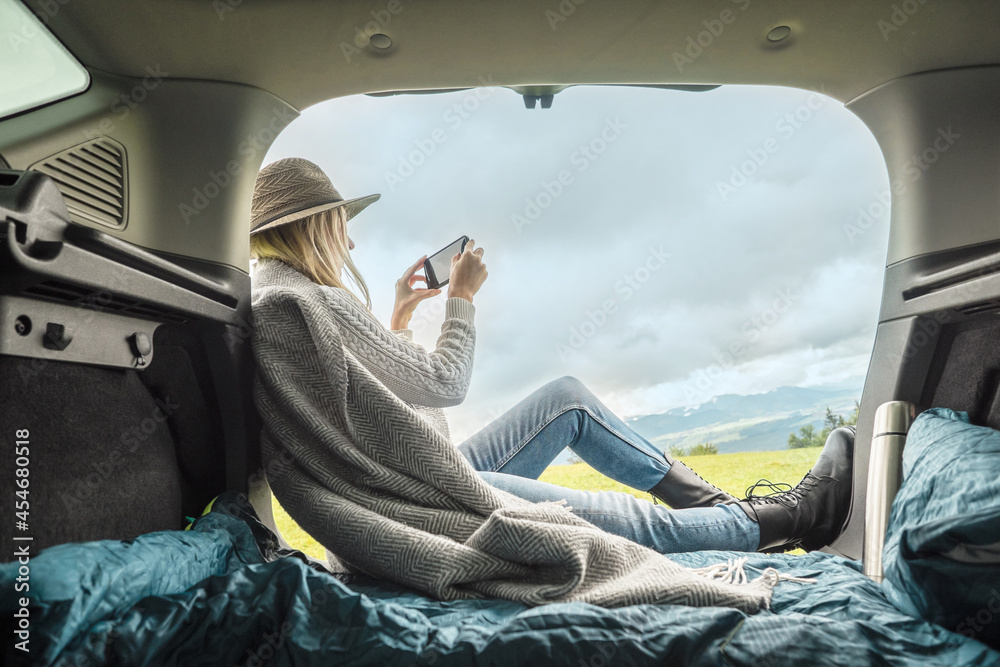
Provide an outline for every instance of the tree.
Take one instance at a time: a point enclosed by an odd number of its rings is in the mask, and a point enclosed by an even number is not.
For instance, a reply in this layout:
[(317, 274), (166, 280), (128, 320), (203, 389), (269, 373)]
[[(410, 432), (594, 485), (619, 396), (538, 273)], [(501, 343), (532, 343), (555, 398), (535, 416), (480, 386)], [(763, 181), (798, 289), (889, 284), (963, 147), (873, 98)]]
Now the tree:
[(678, 458), (683, 457), (687, 455), (687, 450), (681, 446), (675, 445), (670, 445), (669, 450), (669, 454), (671, 458)]
[(687, 456), (697, 456), (718, 454), (718, 448), (711, 442), (697, 444), (688, 449), (677, 445), (671, 445), (669, 448), (669, 454), (671, 458), (679, 458)]
[(827, 405), (824, 421), (824, 427), (817, 437), (818, 442), (816, 446), (821, 446), (825, 443), (831, 432), (837, 428), (843, 427), (846, 423), (845, 418), (841, 415), (833, 413), (831, 409)]
[(789, 435), (788, 444), (788, 449), (794, 449), (821, 446), (825, 442), (825, 438), (821, 438), (821, 433), (816, 433), (815, 428), (812, 424), (808, 424), (800, 428), (798, 436), (794, 433)]
[(835, 429), (844, 426), (846, 422), (845, 418), (841, 415), (834, 414), (828, 405), (826, 411), (826, 415), (824, 421), (824, 431), (827, 435)]
[(689, 456), (713, 455), (718, 453), (718, 448), (711, 441), (706, 443), (699, 443), (691, 448), (689, 452)]
[(789, 434), (788, 445), (788, 449), (808, 448), (818, 446), (817, 442), (820, 438), (820, 434), (816, 432), (815, 428), (811, 423), (800, 428), (798, 435), (794, 434)]
[(854, 409), (844, 425), (856, 426), (858, 421), (860, 406), (859, 401), (856, 400)]
[(840, 427), (856, 425), (860, 406), (858, 401), (855, 401), (855, 406), (850, 416), (846, 418), (842, 415), (836, 414), (827, 406), (822, 430), (817, 433), (813, 425), (808, 425), (801, 428), (798, 434), (789, 434), (788, 448), (792, 449), (823, 446), (832, 431)]

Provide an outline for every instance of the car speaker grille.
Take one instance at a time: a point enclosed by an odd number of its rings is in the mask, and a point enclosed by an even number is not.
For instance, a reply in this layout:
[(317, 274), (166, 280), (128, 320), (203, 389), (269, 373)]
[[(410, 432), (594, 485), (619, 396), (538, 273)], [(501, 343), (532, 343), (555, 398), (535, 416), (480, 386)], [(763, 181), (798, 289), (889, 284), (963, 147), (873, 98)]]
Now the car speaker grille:
[(123, 147), (109, 138), (102, 137), (78, 145), (36, 163), (29, 168), (44, 173), (52, 178), (66, 201), (72, 221), (81, 224), (96, 224), (117, 229), (125, 227), (127, 204), (127, 165)]

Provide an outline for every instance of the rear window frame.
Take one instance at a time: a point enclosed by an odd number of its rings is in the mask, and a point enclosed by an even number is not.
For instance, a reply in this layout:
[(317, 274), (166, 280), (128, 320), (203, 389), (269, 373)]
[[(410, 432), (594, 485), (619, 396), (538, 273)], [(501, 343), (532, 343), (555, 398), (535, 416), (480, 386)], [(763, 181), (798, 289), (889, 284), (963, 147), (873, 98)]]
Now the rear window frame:
[[(13, 105), (0, 107), (0, 122), (86, 92), (91, 86), (92, 78), (88, 70), (47, 27), (42, 19), (20, 0), (0, 0), (0, 13), (14, 18), (16, 24), (9, 31), (6, 45), (8, 52), (2, 55), (12, 58), (15, 81), (23, 72), (23, 64), (30, 54), (20, 54), (22, 61), (18, 61), (18, 51), (22, 45), (41, 39), (48, 54), (60, 69), (55, 76), (44, 80), (41, 85), (29, 86), (34, 93), (17, 97), (21, 90), (9, 91), (0, 91), (4, 93), (0, 98), (13, 97), (18, 101)], [(37, 89), (43, 86), (49, 87), (41, 91)], [(21, 15), (18, 22), (17, 14)]]

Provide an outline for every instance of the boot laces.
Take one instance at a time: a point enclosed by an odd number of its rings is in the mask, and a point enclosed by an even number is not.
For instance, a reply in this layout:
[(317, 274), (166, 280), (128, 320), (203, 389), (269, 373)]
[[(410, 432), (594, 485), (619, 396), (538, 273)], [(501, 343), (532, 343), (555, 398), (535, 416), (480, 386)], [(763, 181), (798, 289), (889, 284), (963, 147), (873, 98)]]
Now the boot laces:
[(692, 469), (688, 466), (687, 466), (689, 470), (693, 473), (703, 482), (707, 485), (719, 492), (728, 495), (726, 492), (710, 482), (706, 480), (698, 473)]
[[(811, 473), (807, 473), (797, 486), (793, 488), (787, 483), (774, 483), (766, 479), (761, 479), (746, 489), (746, 499), (751, 505), (763, 505), (776, 503), (791, 508), (795, 508), (820, 480)], [(769, 493), (761, 494), (757, 492), (758, 487), (768, 489)]]
[[(706, 480), (698, 473), (689, 466), (678, 460), (676, 462), (682, 464), (700, 480), (710, 487), (723, 494), (731, 497), (731, 494), (729, 494), (717, 486)], [(655, 494), (650, 494), (653, 500), (653, 504), (656, 505), (662, 504), (658, 500)], [(664, 453), (664, 458), (667, 458), (665, 452)]]

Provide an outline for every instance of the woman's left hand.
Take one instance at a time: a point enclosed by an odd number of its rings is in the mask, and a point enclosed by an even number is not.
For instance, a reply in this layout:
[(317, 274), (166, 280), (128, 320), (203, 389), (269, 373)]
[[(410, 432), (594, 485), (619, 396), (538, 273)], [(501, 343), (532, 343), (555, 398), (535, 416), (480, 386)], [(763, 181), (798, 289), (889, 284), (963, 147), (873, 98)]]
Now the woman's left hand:
[(426, 276), (415, 274), (423, 265), (426, 255), (409, 268), (395, 284), (395, 301), (390, 326), (390, 330), (399, 330), (406, 329), (417, 305), (423, 300), (441, 294), (441, 289), (414, 288), (413, 285), (418, 282), (426, 282)]

